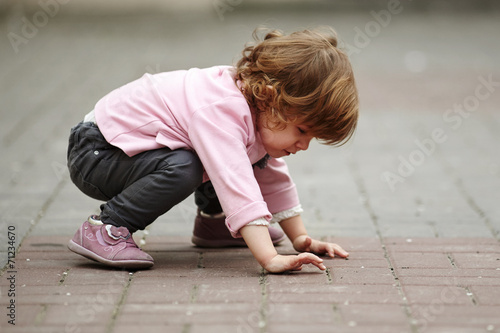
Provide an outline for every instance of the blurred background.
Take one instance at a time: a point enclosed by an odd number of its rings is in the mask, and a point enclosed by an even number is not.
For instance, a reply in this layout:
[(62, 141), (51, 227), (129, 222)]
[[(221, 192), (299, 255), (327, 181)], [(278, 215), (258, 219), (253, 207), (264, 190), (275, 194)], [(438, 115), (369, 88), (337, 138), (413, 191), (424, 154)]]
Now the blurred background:
[[(304, 215), (311, 233), (318, 236), (477, 237), (498, 237), (500, 218), (498, 203), (500, 183), (500, 158), (498, 152), (500, 133), (500, 1), (475, 1), (378, 1), (195, 0), (173, 1), (145, 0), (8, 0), (0, 1), (0, 118), (0, 187), (0, 212), (2, 229), (15, 224), (20, 237), (27, 234), (73, 234), (84, 218), (96, 210), (99, 203), (80, 194), (68, 178), (65, 155), (69, 131), (107, 92), (148, 73), (235, 63), (256, 27), (264, 26), (289, 32), (326, 25), (336, 30), (353, 63), (361, 100), (361, 117), (354, 141), (339, 149), (313, 144), (309, 150), (288, 160), (306, 211)], [(195, 211), (192, 200), (188, 199), (150, 228), (155, 234), (190, 235)]]

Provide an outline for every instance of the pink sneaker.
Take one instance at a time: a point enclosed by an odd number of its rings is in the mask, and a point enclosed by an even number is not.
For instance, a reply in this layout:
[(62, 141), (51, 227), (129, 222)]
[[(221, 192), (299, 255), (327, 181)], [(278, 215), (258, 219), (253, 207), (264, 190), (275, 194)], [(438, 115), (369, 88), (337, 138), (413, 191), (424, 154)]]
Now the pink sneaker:
[[(210, 248), (235, 247), (243, 247), (247, 246), (243, 238), (233, 238), (225, 224), (225, 218), (224, 216), (213, 218), (202, 216), (198, 211), (195, 221), (192, 239), (192, 243), (199, 247)], [(286, 238), (286, 235), (279, 229), (272, 227), (268, 227), (270, 235), (274, 245), (277, 245)]]
[(78, 230), (68, 245), (69, 250), (88, 258), (112, 267), (134, 269), (142, 269), (151, 267), (154, 263), (153, 257), (139, 249), (128, 230), (124, 227), (118, 227), (107, 224), (97, 224), (98, 217), (91, 216)]

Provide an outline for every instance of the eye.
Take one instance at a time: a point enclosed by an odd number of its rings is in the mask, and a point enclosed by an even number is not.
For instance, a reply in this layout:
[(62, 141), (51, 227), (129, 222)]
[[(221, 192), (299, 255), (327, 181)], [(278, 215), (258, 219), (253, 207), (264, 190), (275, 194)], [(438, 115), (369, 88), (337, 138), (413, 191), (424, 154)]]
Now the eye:
[(299, 127), (297, 127), (299, 131), (301, 134), (305, 134), (306, 132), (307, 131), (303, 128)]

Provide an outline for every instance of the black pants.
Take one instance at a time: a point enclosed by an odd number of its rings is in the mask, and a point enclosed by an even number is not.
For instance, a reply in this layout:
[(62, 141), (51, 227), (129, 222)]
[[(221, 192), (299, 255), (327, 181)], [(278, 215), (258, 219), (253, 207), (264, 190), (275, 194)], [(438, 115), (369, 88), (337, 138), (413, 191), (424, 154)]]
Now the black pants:
[(132, 232), (143, 229), (195, 191), (195, 201), (199, 208), (209, 213), (217, 213), (222, 211), (213, 187), (209, 182), (202, 184), (203, 167), (198, 157), (194, 152), (182, 149), (174, 150), (167, 148), (158, 149), (144, 152), (132, 157), (127, 156), (122, 150), (109, 144), (94, 123), (79, 123), (71, 130), (67, 155), (71, 179), (82, 192), (95, 199), (105, 201), (101, 206), (101, 220), (105, 223), (126, 227)]

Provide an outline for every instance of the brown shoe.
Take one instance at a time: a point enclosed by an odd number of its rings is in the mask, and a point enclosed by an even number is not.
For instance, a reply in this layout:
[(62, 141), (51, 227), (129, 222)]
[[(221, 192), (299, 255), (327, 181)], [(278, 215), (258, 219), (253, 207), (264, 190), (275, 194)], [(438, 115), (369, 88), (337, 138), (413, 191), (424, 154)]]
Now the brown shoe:
[[(235, 247), (243, 247), (247, 246), (243, 238), (233, 238), (225, 224), (225, 216), (213, 218), (202, 216), (198, 211), (195, 221), (192, 239), (192, 243), (199, 247), (210, 248)], [(286, 238), (286, 235), (279, 229), (272, 227), (268, 227), (270, 235), (274, 245), (277, 245)]]

